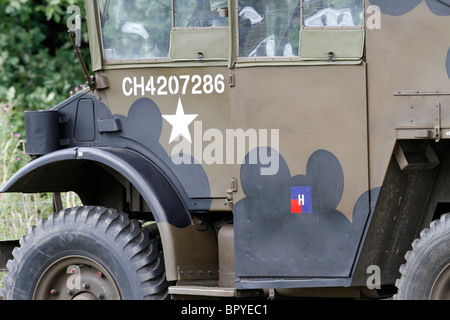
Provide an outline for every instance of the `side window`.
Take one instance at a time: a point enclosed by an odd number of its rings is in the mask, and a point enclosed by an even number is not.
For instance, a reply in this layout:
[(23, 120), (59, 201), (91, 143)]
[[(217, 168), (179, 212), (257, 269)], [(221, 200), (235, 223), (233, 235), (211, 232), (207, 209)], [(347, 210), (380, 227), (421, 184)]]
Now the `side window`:
[(169, 57), (173, 61), (225, 61), (229, 60), (229, 39), (230, 35), (228, 25), (228, 1), (224, 0), (172, 0), (174, 8), (173, 13), (174, 27), (171, 32)]
[(136, 59), (160, 57), (168, 57), (170, 41), (170, 32), (172, 28), (171, 0), (99, 0), (100, 18), (101, 23), (104, 54), (105, 59)]
[(174, 28), (191, 28), (214, 27), (223, 27), (228, 25), (228, 18), (220, 14), (220, 12), (223, 8), (223, 6), (227, 7), (226, 1), (220, 0), (174, 0)]
[(296, 56), (298, 55), (300, 21), (300, 4), (298, 0), (238, 0), (239, 57), (255, 57)]
[(307, 27), (343, 27), (362, 26), (363, 20), (363, 4), (361, 0), (303, 0), (303, 25)]
[(365, 32), (363, 26), (364, 17), (363, 0), (302, 0), (302, 27), (300, 33), (300, 43), (299, 56), (301, 60), (328, 61), (358, 61), (362, 58), (364, 51), (364, 44)]
[(358, 60), (362, 57), (364, 41), (363, 16), (363, 0), (238, 0), (239, 57), (248, 58), (281, 57), (296, 57), (300, 60)]

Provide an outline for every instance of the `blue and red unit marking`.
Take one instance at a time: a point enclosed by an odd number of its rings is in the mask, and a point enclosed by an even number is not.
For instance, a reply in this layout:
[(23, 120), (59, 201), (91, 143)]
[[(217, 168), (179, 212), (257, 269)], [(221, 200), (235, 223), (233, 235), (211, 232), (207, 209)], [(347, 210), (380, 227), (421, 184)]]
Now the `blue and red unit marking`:
[(292, 186), (291, 189), (291, 213), (312, 213), (311, 190), (311, 186)]

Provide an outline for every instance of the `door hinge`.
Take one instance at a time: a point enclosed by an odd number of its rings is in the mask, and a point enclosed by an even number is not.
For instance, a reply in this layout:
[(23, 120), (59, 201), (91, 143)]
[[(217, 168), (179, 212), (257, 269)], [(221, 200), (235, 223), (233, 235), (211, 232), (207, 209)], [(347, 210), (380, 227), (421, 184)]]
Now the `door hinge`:
[(228, 206), (232, 209), (233, 207), (233, 193), (237, 192), (238, 190), (238, 183), (237, 178), (233, 177), (231, 180), (230, 184), (230, 188), (226, 190), (227, 196), (226, 202)]
[(228, 78), (228, 83), (230, 87), (234, 87), (235, 85), (235, 74), (233, 73), (229, 73)]
[(434, 101), (435, 122), (434, 131), (434, 138), (436, 142), (439, 142), (441, 137), (441, 106), (440, 101)]

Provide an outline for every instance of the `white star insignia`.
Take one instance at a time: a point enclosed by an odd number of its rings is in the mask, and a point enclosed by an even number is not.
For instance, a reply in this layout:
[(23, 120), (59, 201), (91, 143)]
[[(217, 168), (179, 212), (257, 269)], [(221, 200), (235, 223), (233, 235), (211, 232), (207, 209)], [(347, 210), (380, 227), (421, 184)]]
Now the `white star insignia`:
[(199, 114), (185, 114), (182, 103), (180, 97), (179, 99), (175, 115), (162, 115), (162, 117), (172, 125), (172, 129), (170, 137), (169, 142), (170, 143), (176, 139), (180, 135), (185, 138), (192, 144), (191, 137), (188, 126), (190, 125)]

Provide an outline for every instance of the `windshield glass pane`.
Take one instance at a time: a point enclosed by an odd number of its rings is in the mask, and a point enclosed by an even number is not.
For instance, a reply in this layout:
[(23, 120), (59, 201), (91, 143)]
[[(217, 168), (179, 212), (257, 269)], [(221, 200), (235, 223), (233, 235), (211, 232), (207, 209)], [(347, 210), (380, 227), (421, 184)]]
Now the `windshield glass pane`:
[(303, 0), (303, 26), (331, 27), (362, 26), (363, 18), (363, 5), (362, 0)]
[(297, 56), (298, 52), (300, 21), (300, 9), (299, 0), (240, 0), (238, 10), (239, 32), (239, 56), (244, 57), (260, 57), (289, 56)]
[(104, 54), (105, 59), (137, 59), (161, 57), (168, 57), (170, 40), (170, 32), (172, 27), (171, 6), (171, 0), (99, 0), (100, 17), (101, 19)]
[(228, 26), (228, 17), (220, 17), (220, 10), (227, 7), (228, 5), (227, 1), (219, 0), (174, 0), (174, 11), (175, 27), (186, 27), (190, 28), (205, 27), (213, 27)]

